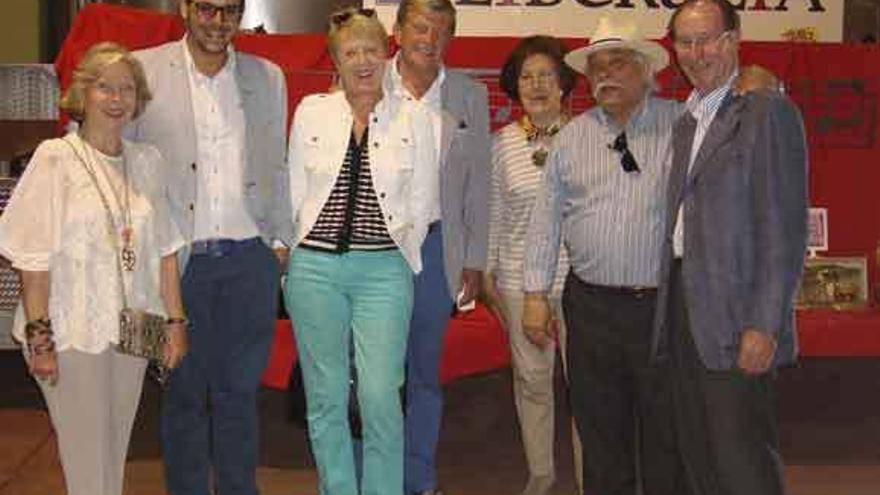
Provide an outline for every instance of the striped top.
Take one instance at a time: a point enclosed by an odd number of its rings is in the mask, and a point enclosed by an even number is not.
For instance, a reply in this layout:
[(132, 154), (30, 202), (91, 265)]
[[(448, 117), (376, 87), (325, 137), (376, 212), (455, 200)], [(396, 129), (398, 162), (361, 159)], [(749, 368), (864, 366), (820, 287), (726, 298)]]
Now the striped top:
[(355, 250), (362, 251), (396, 249), (396, 245), (389, 235), (375, 191), (370, 171), (368, 147), (368, 130), (366, 129), (359, 145), (352, 134), (350, 138), (343, 164), (330, 195), (323, 207), (313, 227), (302, 242), (301, 246), (314, 249), (339, 253)]
[[(543, 185), (544, 167), (539, 167), (534, 164), (532, 156), (539, 146), (536, 142), (529, 142), (524, 131), (516, 121), (498, 131), (494, 137), (492, 151), (492, 171), (490, 201), (490, 220), (488, 269), (495, 277), (499, 289), (518, 292), (523, 288), (523, 264), (526, 234), (538, 192)], [(568, 256), (563, 248), (560, 253), (551, 295), (560, 297), (565, 277), (568, 271)]]
[[(671, 137), (674, 123), (684, 108), (679, 102), (649, 96), (623, 129), (614, 124), (597, 105), (569, 123), (556, 138), (555, 148), (548, 160), (545, 183), (536, 204), (526, 241), (524, 269), (524, 289), (529, 292), (548, 291), (553, 281), (560, 242), (566, 243), (573, 272), (587, 283), (618, 286), (656, 286), (658, 281), (660, 252), (663, 236), (666, 185), (672, 157)], [(622, 131), (627, 133), (628, 145), (641, 171), (628, 173), (621, 167), (621, 154), (614, 151), (609, 146)]]

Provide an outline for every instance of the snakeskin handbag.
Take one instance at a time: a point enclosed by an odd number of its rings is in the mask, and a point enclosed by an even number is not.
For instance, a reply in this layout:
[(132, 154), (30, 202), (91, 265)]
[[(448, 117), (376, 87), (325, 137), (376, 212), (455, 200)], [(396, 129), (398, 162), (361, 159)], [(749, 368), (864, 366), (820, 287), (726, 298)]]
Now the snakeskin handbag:
[(120, 312), (120, 322), (119, 341), (117, 345), (117, 350), (125, 354), (145, 358), (151, 361), (161, 361), (164, 355), (163, 351), (164, 345), (168, 340), (165, 332), (166, 320), (164, 316), (139, 309), (124, 307)]

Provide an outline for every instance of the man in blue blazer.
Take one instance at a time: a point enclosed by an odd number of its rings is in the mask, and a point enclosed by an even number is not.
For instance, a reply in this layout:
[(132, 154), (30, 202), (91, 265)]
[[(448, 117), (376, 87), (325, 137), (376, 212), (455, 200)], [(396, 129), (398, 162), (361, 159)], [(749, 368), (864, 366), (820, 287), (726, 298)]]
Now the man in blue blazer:
[(456, 12), (451, 0), (402, 0), (399, 6), (393, 33), (400, 50), (389, 65), (386, 77), (386, 93), (409, 104), (427, 107), (433, 116), (433, 129), (438, 149), (440, 177), (439, 203), (434, 207), (433, 222), (422, 248), (423, 270), (415, 279), (415, 298), (407, 355), (407, 376), (405, 434), (405, 493), (437, 494), (435, 457), (442, 417), (443, 399), (439, 376), (443, 338), (455, 301), (461, 306), (471, 303), (479, 292), (482, 274), (487, 262), (490, 147), (487, 89), (463, 73), (445, 68), (442, 62), (446, 47), (454, 33)]
[(784, 493), (783, 475), (776, 436), (774, 400), (774, 369), (796, 359), (793, 299), (802, 269), (806, 245), (807, 185), (807, 156), (803, 125), (798, 109), (781, 93), (758, 91), (735, 97), (729, 88), (738, 71), (739, 17), (727, 0), (686, 0), (675, 12), (668, 26), (679, 65), (695, 88), (686, 103), (687, 110), (673, 129), (673, 167), (669, 178), (666, 235), (663, 249), (654, 343), (656, 360), (671, 359), (676, 392), (676, 413), (679, 442), (692, 494), (771, 495)]
[(238, 27), (246, 3), (242, 0), (182, 0), (179, 8), (188, 32), (183, 39), (135, 53), (143, 64), (154, 98), (143, 115), (133, 124), (130, 136), (157, 146), (164, 156), (166, 168), (155, 172), (165, 174), (171, 213), (188, 243), (181, 256), (183, 301), (189, 320), (189, 353), (171, 376), (163, 401), (161, 429), (167, 488), (172, 495), (208, 495), (212, 485), (218, 494), (256, 495), (255, 469), (258, 461), (256, 396), (274, 333), (279, 275), (279, 259), (292, 240), (291, 206), (287, 189), (289, 182), (285, 163), (286, 113), (286, 88), (281, 70), (266, 60), (235, 51), (230, 42)]

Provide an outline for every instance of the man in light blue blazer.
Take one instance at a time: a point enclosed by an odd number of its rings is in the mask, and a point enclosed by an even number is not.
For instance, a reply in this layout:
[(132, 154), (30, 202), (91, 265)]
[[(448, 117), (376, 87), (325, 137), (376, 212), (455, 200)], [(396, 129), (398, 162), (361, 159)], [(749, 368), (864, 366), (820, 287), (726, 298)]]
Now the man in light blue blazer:
[(439, 151), (440, 179), (439, 203), (434, 207), (433, 222), (422, 248), (423, 270), (415, 279), (415, 299), (407, 353), (407, 375), (405, 435), (405, 493), (438, 494), (435, 457), (442, 417), (443, 398), (439, 380), (439, 371), (444, 332), (456, 302), (460, 308), (471, 303), (479, 292), (482, 274), (487, 262), (490, 146), (487, 88), (466, 75), (443, 67), (444, 50), (454, 34), (456, 12), (451, 0), (402, 0), (399, 5), (394, 32), (400, 50), (389, 65), (385, 85), (388, 96), (403, 99), (409, 104), (425, 106), (433, 114), (434, 133)]
[(163, 403), (161, 425), (167, 489), (174, 495), (207, 495), (213, 486), (218, 493), (256, 495), (255, 471), (258, 459), (256, 398), (260, 377), (268, 358), (276, 315), (280, 257), (286, 257), (284, 246), (293, 240), (285, 159), (286, 89), (281, 70), (266, 60), (235, 51), (230, 43), (241, 21), (245, 0), (181, 0), (179, 9), (187, 29), (184, 39), (135, 53), (143, 64), (154, 99), (143, 114), (131, 127), (130, 137), (156, 145), (164, 155), (167, 186), (171, 213), (189, 244), (182, 254), (182, 293), (189, 322), (189, 353), (171, 376)]
[(670, 32), (679, 65), (695, 88), (673, 130), (673, 166), (669, 177), (666, 233), (661, 264), (661, 282), (657, 305), (654, 345), (657, 358), (671, 360), (676, 392), (676, 420), (680, 449), (692, 494), (777, 495), (784, 493), (782, 464), (779, 456), (774, 403), (774, 371), (777, 366), (792, 362), (796, 355), (793, 299), (803, 265), (806, 246), (807, 188), (807, 151), (800, 112), (783, 94), (758, 90), (738, 97), (729, 90), (738, 70), (739, 17), (728, 0), (685, 0), (670, 20)]

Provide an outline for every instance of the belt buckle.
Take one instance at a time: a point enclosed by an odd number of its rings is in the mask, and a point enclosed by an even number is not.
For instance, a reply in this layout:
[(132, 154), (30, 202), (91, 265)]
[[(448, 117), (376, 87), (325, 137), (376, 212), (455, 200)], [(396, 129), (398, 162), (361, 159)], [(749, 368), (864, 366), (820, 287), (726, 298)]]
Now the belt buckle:
[(206, 250), (208, 255), (215, 258), (222, 257), (226, 254), (225, 252), (224, 245), (220, 239), (210, 239), (206, 241)]
[(199, 255), (203, 255), (214, 258), (226, 256), (228, 250), (223, 242), (223, 239), (204, 239), (206, 240), (197, 241), (192, 244), (193, 253)]

